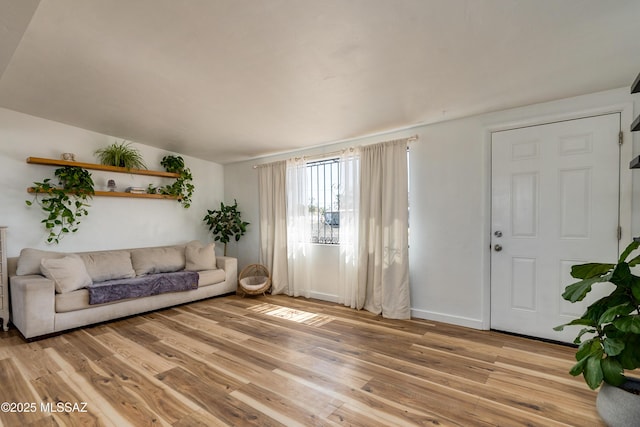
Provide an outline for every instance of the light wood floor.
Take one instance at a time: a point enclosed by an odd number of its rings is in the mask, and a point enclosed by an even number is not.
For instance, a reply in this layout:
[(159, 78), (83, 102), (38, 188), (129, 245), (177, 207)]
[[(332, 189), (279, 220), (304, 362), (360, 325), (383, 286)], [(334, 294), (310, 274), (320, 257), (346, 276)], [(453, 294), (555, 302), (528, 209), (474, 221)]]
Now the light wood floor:
[(279, 296), (246, 298), (230, 295), (74, 331), (27, 344), (14, 329), (0, 335), (0, 402), (10, 402), (15, 410), (36, 409), (31, 412), (0, 412), (0, 419), (5, 426), (89, 425), (122, 426), (131, 425), (214, 426), (273, 425), (398, 426), (408, 425), (473, 426), (602, 426), (594, 408), (595, 394), (580, 380), (566, 374), (573, 361), (573, 349), (487, 331), (478, 331), (420, 320), (392, 321), (330, 303)]

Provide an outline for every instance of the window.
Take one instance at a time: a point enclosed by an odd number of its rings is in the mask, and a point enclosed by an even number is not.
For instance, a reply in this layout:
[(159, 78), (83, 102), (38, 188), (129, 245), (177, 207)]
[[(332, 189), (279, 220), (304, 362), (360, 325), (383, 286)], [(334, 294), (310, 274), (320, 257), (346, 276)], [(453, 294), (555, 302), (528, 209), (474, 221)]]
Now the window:
[(307, 181), (309, 184), (309, 193), (310, 197), (309, 208), (311, 226), (311, 243), (339, 245), (340, 227), (340, 181), (339, 158), (329, 159), (307, 163)]

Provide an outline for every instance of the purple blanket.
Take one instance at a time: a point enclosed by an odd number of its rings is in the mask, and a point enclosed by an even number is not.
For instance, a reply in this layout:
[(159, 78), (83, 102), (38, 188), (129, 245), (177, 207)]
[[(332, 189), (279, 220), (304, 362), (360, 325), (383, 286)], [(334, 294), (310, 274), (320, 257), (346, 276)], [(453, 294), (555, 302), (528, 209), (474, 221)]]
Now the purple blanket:
[(148, 275), (132, 278), (112, 280), (94, 283), (88, 286), (89, 296), (89, 304), (100, 304), (130, 298), (150, 296), (168, 292), (185, 291), (198, 288), (198, 282), (199, 276), (197, 272), (189, 271), (177, 271), (179, 272), (164, 273)]

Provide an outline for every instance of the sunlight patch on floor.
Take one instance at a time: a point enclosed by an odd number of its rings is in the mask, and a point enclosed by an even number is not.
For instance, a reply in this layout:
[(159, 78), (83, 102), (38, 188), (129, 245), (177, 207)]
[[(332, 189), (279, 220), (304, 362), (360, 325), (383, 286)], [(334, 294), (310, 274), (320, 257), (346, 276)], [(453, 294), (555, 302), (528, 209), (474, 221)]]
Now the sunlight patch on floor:
[(255, 306), (249, 307), (249, 310), (262, 314), (277, 317), (295, 322), (313, 326), (321, 326), (333, 320), (333, 317), (326, 315), (322, 315), (299, 310), (267, 303), (266, 303)]

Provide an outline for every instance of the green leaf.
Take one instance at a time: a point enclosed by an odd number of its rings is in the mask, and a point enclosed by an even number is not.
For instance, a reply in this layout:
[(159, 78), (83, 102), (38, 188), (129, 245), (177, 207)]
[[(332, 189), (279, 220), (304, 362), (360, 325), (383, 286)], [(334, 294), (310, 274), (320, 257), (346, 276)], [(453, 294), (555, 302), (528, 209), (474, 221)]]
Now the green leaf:
[(625, 249), (621, 255), (620, 254), (619, 263), (620, 263), (624, 262), (629, 255), (629, 254), (635, 250), (639, 247), (640, 247), (640, 242), (632, 241)]
[(626, 380), (623, 374), (623, 370), (622, 366), (619, 361), (612, 357), (608, 357), (601, 360), (601, 367), (603, 375), (604, 380), (608, 383), (615, 386), (619, 386), (623, 384)]
[(625, 342), (623, 340), (615, 338), (605, 338), (603, 342), (604, 352), (609, 356), (616, 356), (620, 354), (624, 350), (625, 346)]
[(584, 299), (586, 295), (590, 292), (593, 284), (601, 282), (606, 282), (610, 280), (611, 274), (606, 274), (608, 275), (602, 276), (591, 277), (580, 281), (570, 285), (565, 288), (565, 292), (561, 296), (566, 300), (572, 302), (580, 301)]
[(640, 367), (640, 336), (633, 334), (626, 334), (625, 340), (626, 346), (617, 358), (621, 363), (624, 369), (632, 370)]
[(586, 341), (580, 345), (577, 351), (575, 356), (578, 361), (586, 359), (589, 355), (597, 353), (602, 351), (602, 348), (600, 344), (600, 339), (596, 337)]
[(565, 324), (554, 327), (553, 329), (557, 331), (562, 331), (566, 325), (567, 326), (576, 325), (591, 326), (595, 327), (596, 326), (595, 322), (589, 319), (581, 318), (577, 318)]
[(575, 376), (582, 374), (584, 371), (584, 366), (586, 365), (587, 359), (585, 358), (579, 361), (574, 365), (572, 367), (569, 372), (570, 375)]
[(627, 288), (631, 287), (633, 277), (630, 271), (630, 266), (626, 263), (623, 262), (616, 265), (609, 280), (610, 282), (616, 284), (614, 285), (621, 286)]
[(579, 333), (574, 340), (574, 344), (580, 344), (581, 342), (581, 338), (586, 334), (592, 334), (597, 333), (597, 330), (592, 328), (583, 328)]
[(589, 263), (585, 264), (575, 265), (571, 267), (571, 276), (575, 278), (582, 279), (589, 279), (593, 277), (600, 276), (606, 273), (610, 270), (614, 268), (615, 264), (595, 263)]
[(637, 305), (640, 301), (640, 281), (638, 277), (634, 276), (634, 278), (632, 282), (631, 287), (632, 294), (636, 301), (635, 302)]
[(612, 322), (617, 316), (622, 315), (626, 315), (634, 311), (635, 307), (628, 303), (624, 303), (626, 304), (617, 305), (609, 308), (602, 314), (597, 323), (599, 324), (603, 324)]
[(599, 387), (603, 380), (604, 376), (601, 363), (602, 356), (601, 352), (590, 355), (586, 360), (584, 367), (583, 375), (586, 382), (589, 387), (594, 390)]
[(623, 332), (627, 332), (635, 334), (640, 334), (640, 315), (630, 315), (628, 316), (621, 316), (616, 319), (612, 322), (616, 328)]
[(633, 267), (639, 264), (640, 262), (640, 255), (638, 255), (631, 260), (628, 263), (630, 267)]

